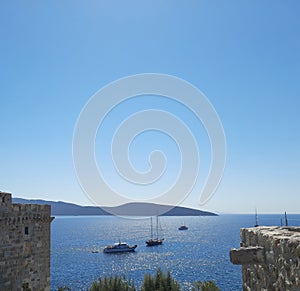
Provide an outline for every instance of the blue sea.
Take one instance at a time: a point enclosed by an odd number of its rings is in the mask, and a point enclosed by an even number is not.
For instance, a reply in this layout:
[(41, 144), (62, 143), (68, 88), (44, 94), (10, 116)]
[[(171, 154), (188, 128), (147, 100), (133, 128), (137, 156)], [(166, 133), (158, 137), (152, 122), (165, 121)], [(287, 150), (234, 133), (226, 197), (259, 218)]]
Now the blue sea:
[[(228, 291), (241, 290), (241, 267), (230, 264), (229, 251), (231, 247), (239, 247), (240, 239), (239, 232), (241, 227), (252, 227), (255, 222), (254, 215), (222, 215), (211, 217), (160, 217), (160, 236), (165, 238), (164, 244), (156, 247), (146, 247), (145, 242), (150, 236), (150, 219), (131, 219), (109, 216), (97, 216), (56, 217), (51, 226), (51, 290), (56, 290), (60, 287), (67, 286), (73, 291), (88, 290), (91, 283), (100, 277), (118, 274), (132, 279), (136, 286), (140, 286), (145, 273), (155, 274), (156, 269), (169, 270), (185, 290), (191, 290), (191, 282), (210, 280), (214, 281), (220, 289)], [(138, 245), (135, 253), (111, 254), (106, 254), (102, 252), (104, 246), (120, 241)], [(259, 225), (280, 225), (280, 219), (284, 220), (283, 215), (259, 215)], [(289, 225), (300, 225), (300, 215), (289, 215)], [(178, 227), (184, 223), (190, 228), (185, 231), (179, 231)], [(92, 253), (93, 250), (99, 250), (99, 253)]]

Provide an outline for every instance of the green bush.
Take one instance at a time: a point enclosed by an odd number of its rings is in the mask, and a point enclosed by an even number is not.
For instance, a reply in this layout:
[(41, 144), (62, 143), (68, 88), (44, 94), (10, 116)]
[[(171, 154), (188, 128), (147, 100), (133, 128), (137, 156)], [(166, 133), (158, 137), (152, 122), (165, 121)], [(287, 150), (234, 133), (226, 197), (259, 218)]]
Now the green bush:
[[(168, 271), (165, 273), (159, 268), (154, 275), (146, 274), (140, 290), (143, 291), (180, 291), (182, 290), (178, 282), (171, 276), (170, 271)], [(133, 280), (128, 280), (123, 277), (117, 276), (112, 277), (105, 277), (91, 284), (90, 291), (135, 291), (137, 290), (132, 281)], [(220, 289), (216, 286), (214, 282), (210, 281), (206, 281), (202, 282), (198, 281), (193, 284), (192, 291), (220, 291)]]
[(220, 289), (216, 286), (214, 282), (210, 281), (208, 281), (200, 282), (202, 281), (198, 281), (194, 283), (193, 282), (193, 286), (192, 291), (220, 291)]
[(105, 277), (102, 280), (101, 278), (97, 281), (92, 283), (91, 288), (90, 286), (90, 291), (135, 291), (136, 289), (134, 285), (131, 280), (127, 280), (123, 277), (117, 276), (113, 276), (115, 277), (108, 277), (110, 278)]
[(151, 276), (149, 273), (144, 276), (144, 280), (141, 289), (143, 291), (179, 291), (181, 290), (180, 286), (176, 280), (172, 278), (172, 277), (169, 270), (165, 275), (161, 270), (162, 269), (158, 269), (155, 275)]

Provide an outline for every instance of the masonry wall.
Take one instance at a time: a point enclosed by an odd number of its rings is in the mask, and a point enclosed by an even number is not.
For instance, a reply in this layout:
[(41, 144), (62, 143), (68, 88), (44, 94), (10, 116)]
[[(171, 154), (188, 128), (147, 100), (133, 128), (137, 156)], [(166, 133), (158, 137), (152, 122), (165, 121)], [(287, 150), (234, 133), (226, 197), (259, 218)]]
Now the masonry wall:
[(51, 210), (49, 205), (21, 204), (11, 204), (11, 194), (0, 192), (0, 291), (29, 291), (33, 291), (37, 290), (46, 291), (50, 290), (50, 224), (52, 220), (50, 213)]
[(230, 258), (232, 263), (242, 265), (243, 290), (252, 291), (262, 290), (267, 291), (271, 290), (300, 291), (300, 227), (257, 227), (255, 228), (244, 228), (240, 230), (241, 240), (241, 248), (230, 250)]

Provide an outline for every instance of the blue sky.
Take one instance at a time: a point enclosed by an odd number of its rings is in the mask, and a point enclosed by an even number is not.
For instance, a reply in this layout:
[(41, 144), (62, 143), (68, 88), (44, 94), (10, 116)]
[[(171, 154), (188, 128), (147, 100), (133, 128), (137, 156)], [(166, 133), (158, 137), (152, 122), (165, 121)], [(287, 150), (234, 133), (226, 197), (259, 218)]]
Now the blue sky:
[[(185, 79), (200, 89), (209, 99), (218, 113), (223, 125), (227, 142), (227, 163), (222, 181), (212, 199), (202, 209), (223, 212), (253, 213), (255, 207), (261, 212), (299, 212), (300, 140), (299, 126), (300, 122), (300, 1), (88, 1), (11, 1), (0, 2), (0, 102), (1, 106), (0, 129), (2, 139), (0, 149), (0, 180), (1, 190), (11, 192), (18, 197), (68, 201), (81, 204), (91, 204), (77, 181), (72, 159), (72, 139), (76, 121), (83, 107), (92, 95), (105, 85), (119, 78), (134, 74), (151, 72), (169, 74)], [(182, 204), (197, 208), (197, 192)]]

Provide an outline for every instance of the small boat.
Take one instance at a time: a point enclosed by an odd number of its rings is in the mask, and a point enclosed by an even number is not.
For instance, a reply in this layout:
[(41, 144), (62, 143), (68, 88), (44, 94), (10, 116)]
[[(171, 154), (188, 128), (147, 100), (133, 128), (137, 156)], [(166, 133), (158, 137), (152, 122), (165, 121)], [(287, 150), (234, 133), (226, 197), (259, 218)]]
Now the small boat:
[(120, 242), (116, 243), (114, 245), (106, 246), (103, 251), (105, 253), (112, 253), (129, 252), (134, 252), (137, 245), (130, 246), (125, 242)]
[(188, 230), (188, 227), (184, 225), (183, 225), (179, 227), (178, 230)]
[(146, 245), (150, 247), (150, 246), (154, 246), (161, 245), (163, 243), (164, 239), (164, 238), (159, 239), (158, 236), (158, 217), (156, 217), (156, 233), (157, 237), (155, 238), (153, 238), (153, 231), (152, 220), (152, 216), (151, 219), (151, 237), (150, 239), (146, 241)]

